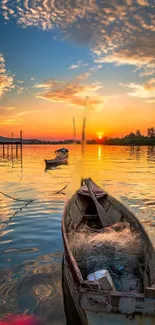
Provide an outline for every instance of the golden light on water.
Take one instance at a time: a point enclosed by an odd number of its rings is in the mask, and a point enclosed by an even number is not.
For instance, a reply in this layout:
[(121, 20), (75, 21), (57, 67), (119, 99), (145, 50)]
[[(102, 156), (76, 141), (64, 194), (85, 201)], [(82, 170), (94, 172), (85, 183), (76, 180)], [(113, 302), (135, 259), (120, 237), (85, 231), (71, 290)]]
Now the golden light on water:
[(102, 153), (101, 150), (101, 146), (99, 146), (98, 149), (98, 158), (100, 161)]

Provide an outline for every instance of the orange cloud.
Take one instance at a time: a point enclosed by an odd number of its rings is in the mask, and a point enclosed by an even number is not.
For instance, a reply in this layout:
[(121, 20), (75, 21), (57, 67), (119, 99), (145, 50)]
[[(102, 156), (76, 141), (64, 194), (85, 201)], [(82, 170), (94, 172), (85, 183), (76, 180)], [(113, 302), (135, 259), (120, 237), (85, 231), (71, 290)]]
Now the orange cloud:
[(146, 103), (153, 104), (155, 103), (155, 99), (153, 100), (154, 99), (150, 100), (146, 100)]
[(152, 103), (152, 98), (155, 98), (155, 78), (151, 79), (150, 80), (143, 84), (137, 84), (133, 83), (122, 85), (124, 84), (120, 84), (121, 86), (126, 87), (127, 87), (133, 90), (133, 91), (127, 94), (130, 96), (131, 96), (139, 98), (148, 99), (147, 103)]
[(10, 105), (10, 107), (4, 106), (0, 106), (0, 116), (4, 116), (9, 115), (13, 112), (11, 111), (14, 111), (15, 107), (11, 107)]
[(97, 93), (99, 89), (103, 88), (103, 87), (100, 83), (86, 84), (81, 84), (82, 80), (87, 77), (87, 73), (77, 77), (74, 81), (66, 83), (65, 82), (57, 81), (53, 80), (45, 83), (36, 85), (35, 87), (44, 89), (44, 92), (40, 93), (37, 94), (36, 97), (52, 101), (53, 102), (63, 102), (72, 105), (83, 107), (85, 107), (87, 102), (87, 97), (89, 97), (89, 105), (93, 108), (101, 109), (103, 107), (104, 99), (101, 95)]
[(147, 0), (137, 0), (137, 3), (143, 6), (145, 6), (149, 5)]
[(155, 91), (155, 78), (153, 78), (151, 79), (144, 84), (144, 88), (149, 91)]
[(106, 58), (107, 63), (108, 62), (115, 62), (120, 65), (123, 64), (128, 63), (126, 64), (136, 65), (140, 67), (144, 66), (148, 66), (152, 68), (152, 69), (155, 68), (155, 47), (153, 43), (153, 39), (149, 38), (141, 37), (141, 38), (134, 40), (131, 42), (126, 42), (126, 44), (116, 51), (113, 54)]

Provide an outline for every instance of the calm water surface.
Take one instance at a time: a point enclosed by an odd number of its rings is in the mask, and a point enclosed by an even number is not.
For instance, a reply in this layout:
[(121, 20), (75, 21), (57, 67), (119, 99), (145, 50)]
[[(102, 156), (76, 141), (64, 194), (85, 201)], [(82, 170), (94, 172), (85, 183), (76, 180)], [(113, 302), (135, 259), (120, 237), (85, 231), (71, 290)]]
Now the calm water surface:
[[(60, 226), (62, 213), (66, 197), (62, 194), (54, 194), (71, 182), (75, 169), (75, 146), (69, 146), (70, 154), (69, 165), (60, 167), (45, 172), (44, 158), (52, 158), (54, 150), (61, 146), (23, 146), (23, 161), (15, 159), (2, 158), (2, 152), (0, 152), (0, 190), (19, 199), (35, 199), (32, 203), (24, 207), (25, 203), (12, 200), (0, 194), (0, 290), (1, 294), (0, 305), (0, 316), (10, 313), (32, 313), (43, 316), (48, 324), (60, 325), (65, 323), (63, 308), (61, 284), (61, 261), (63, 249)], [(84, 176), (89, 176), (101, 186), (120, 199), (132, 209), (143, 223), (155, 246), (155, 147), (113, 147), (94, 145), (88, 145), (86, 149), (85, 160)], [(81, 147), (76, 145), (76, 156), (80, 157)]]

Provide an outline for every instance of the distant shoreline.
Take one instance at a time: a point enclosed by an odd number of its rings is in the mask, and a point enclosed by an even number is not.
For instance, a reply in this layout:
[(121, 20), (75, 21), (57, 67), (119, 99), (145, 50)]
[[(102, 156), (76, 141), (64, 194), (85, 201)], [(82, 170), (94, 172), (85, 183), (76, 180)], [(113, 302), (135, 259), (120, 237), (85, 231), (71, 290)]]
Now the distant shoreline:
[[(93, 141), (87, 140), (89, 141), (85, 143), (88, 145), (95, 145), (112, 146), (126, 146), (130, 147), (147, 146), (155, 146), (155, 140), (150, 142), (138, 143), (139, 142), (132, 144), (134, 143), (125, 143), (121, 142), (121, 141), (116, 143), (112, 141), (105, 142), (97, 141)], [(68, 145), (81, 144), (80, 141), (74, 142), (35, 142), (24, 142), (23, 140), (22, 144), (23, 146), (30, 145), (59, 145), (63, 146)], [(1, 145), (5, 144), (5, 142), (0, 142), (0, 146)], [(13, 142), (14, 146), (16, 143), (17, 142)], [(6, 144), (7, 146), (7, 142), (6, 140)]]
[[(115, 144), (117, 143), (103, 143), (99, 142), (91, 143), (89, 142), (85, 144), (90, 145), (95, 145), (112, 146), (125, 146), (130, 147), (147, 146), (155, 146), (155, 142), (153, 143), (146, 143), (140, 144), (142, 143), (137, 144), (139, 143), (133, 144), (119, 143)], [(61, 143), (57, 142), (53, 142), (49, 143), (24, 143), (22, 144), (23, 146), (28, 145), (73, 145), (74, 143), (75, 142), (70, 143), (70, 142), (68, 143), (64, 142), (66, 143), (59, 142)], [(81, 143), (79, 142), (77, 143), (75, 143), (79, 145)]]
[[(153, 136), (151, 136), (137, 135), (132, 133), (122, 138), (111, 138), (105, 137), (101, 139), (92, 139), (86, 140), (86, 144), (90, 144), (106, 145), (113, 146), (155, 146), (155, 132)], [(75, 141), (72, 139), (52, 141), (48, 140), (30, 139), (25, 139), (15, 138), (13, 139), (0, 136), (0, 145), (14, 144), (31, 145), (59, 145), (63, 146), (73, 144), (80, 144), (81, 142), (79, 139)]]

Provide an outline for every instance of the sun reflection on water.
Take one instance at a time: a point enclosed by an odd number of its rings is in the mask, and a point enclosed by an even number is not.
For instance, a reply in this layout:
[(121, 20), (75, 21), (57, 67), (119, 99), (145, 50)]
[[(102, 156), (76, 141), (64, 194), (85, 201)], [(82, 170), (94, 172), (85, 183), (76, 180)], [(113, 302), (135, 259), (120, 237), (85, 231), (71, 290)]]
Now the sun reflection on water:
[(100, 145), (98, 148), (98, 159), (101, 160), (102, 154), (102, 150)]

